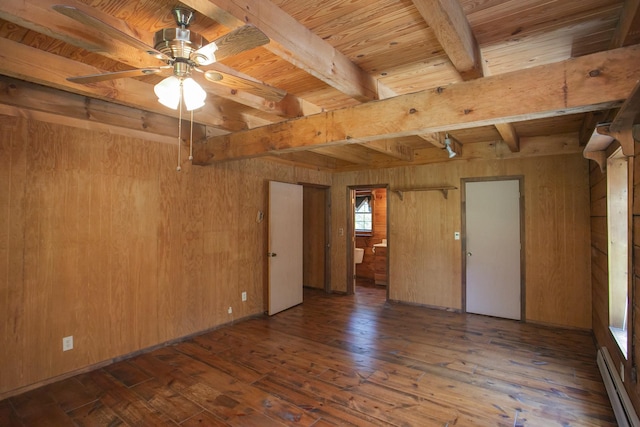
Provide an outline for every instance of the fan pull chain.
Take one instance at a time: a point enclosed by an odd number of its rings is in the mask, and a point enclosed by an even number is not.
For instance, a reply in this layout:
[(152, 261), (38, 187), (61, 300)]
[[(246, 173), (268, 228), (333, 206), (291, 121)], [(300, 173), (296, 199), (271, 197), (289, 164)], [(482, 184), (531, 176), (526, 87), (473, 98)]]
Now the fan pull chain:
[(195, 111), (191, 110), (191, 119), (190, 138), (190, 151), (189, 160), (192, 161), (193, 159), (193, 152), (192, 148), (193, 140), (193, 118), (194, 112)]
[(179, 89), (180, 87), (179, 108), (179, 125), (178, 130), (179, 128), (178, 135), (178, 164), (176, 169), (177, 171), (181, 171), (181, 146), (182, 114), (183, 92), (183, 87), (182, 80), (180, 80), (180, 84)]

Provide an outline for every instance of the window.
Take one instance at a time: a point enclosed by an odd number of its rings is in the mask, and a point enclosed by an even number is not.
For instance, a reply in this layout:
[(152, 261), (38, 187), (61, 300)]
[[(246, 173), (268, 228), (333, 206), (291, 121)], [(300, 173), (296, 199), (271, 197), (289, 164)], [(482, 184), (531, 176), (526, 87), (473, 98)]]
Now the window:
[(609, 298), (609, 327), (613, 336), (625, 358), (628, 358), (628, 310), (629, 272), (630, 259), (629, 224), (630, 207), (629, 192), (630, 171), (628, 159), (619, 148), (607, 161), (607, 212), (608, 246)]
[(356, 193), (355, 208), (355, 215), (354, 219), (355, 227), (356, 234), (373, 234), (373, 206), (372, 195), (370, 191), (365, 192), (357, 191)]

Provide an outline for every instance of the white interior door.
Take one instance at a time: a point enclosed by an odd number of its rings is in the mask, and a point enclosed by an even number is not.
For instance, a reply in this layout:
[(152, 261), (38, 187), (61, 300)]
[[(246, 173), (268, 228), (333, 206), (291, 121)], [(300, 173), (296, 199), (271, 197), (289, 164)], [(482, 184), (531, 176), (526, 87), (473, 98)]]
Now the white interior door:
[(269, 216), (268, 285), (268, 314), (272, 315), (303, 302), (303, 187), (299, 185), (270, 181), (269, 186)]
[(496, 181), (467, 182), (465, 186), (466, 217), (466, 312), (521, 320), (521, 288), (520, 193), (518, 180)]

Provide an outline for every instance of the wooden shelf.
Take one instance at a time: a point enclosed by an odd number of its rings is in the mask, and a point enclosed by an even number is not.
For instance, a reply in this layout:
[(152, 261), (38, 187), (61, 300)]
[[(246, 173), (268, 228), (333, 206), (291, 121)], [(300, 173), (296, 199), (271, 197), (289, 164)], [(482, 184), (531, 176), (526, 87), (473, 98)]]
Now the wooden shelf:
[(429, 191), (438, 191), (442, 192), (444, 198), (447, 199), (448, 197), (448, 191), (458, 189), (454, 186), (437, 186), (435, 187), (423, 187), (417, 188), (397, 189), (391, 190), (399, 195), (400, 199), (403, 200), (403, 194), (406, 192)]

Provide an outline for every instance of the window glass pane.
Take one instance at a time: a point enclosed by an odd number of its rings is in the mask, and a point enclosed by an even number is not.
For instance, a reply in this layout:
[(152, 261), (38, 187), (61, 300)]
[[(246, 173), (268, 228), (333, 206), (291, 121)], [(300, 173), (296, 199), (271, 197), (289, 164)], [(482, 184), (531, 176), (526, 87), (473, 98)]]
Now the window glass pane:
[(356, 203), (356, 212), (360, 213), (371, 212), (370, 201), (369, 203), (369, 198), (361, 198), (364, 200), (361, 200), (359, 204), (357, 200)]
[(369, 213), (356, 213), (355, 216), (355, 228), (358, 230), (364, 230), (371, 231), (372, 227), (371, 214)]
[(629, 183), (629, 170), (627, 158), (619, 150), (607, 160), (607, 203), (608, 255), (609, 293), (609, 327), (613, 336), (624, 356), (628, 358), (628, 350), (629, 330), (627, 326), (629, 305), (628, 291), (629, 271), (628, 261), (630, 248), (629, 229), (629, 208), (630, 204), (628, 191)]
[(354, 221), (356, 231), (372, 232), (372, 213), (371, 198), (370, 194), (365, 196), (356, 196), (355, 210)]

